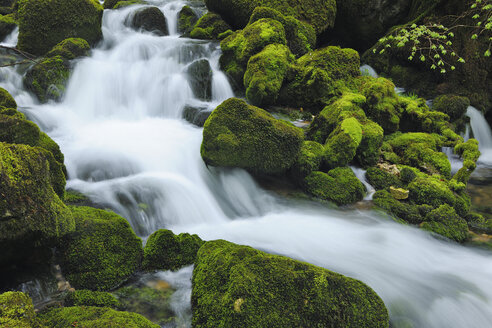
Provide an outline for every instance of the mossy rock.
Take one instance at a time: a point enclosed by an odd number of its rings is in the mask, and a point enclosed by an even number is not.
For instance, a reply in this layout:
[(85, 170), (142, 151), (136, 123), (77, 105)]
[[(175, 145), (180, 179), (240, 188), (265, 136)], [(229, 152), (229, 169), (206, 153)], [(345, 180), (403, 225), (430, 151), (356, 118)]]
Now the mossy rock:
[(367, 167), (373, 165), (377, 163), (380, 157), (380, 153), (383, 142), (384, 136), (384, 131), (380, 125), (370, 120), (368, 120), (362, 123), (362, 139), (356, 153), (356, 158), (359, 163), (362, 167)]
[(190, 6), (186, 5), (179, 11), (178, 16), (178, 32), (185, 34), (189, 33), (197, 22), (199, 18), (199, 16), (193, 10)]
[(224, 33), (232, 28), (217, 14), (212, 12), (208, 12), (200, 18), (193, 27), (190, 33), (190, 37), (195, 39), (214, 40), (218, 40), (222, 39), (225, 35)]
[(314, 29), (310, 24), (300, 21), (292, 16), (285, 16), (280, 12), (272, 8), (266, 7), (256, 7), (251, 16), (248, 25), (253, 23), (258, 20), (264, 18), (269, 18), (277, 20), (283, 25), (285, 32), (287, 41), (287, 45), (293, 54), (297, 56), (301, 56), (315, 49), (316, 45), (316, 33)]
[(232, 98), (225, 101), (214, 110), (204, 125), (201, 153), (203, 159), (207, 165), (244, 168), (254, 173), (271, 174), (282, 174), (292, 166), (300, 150), (303, 140), (302, 130), (285, 121), (278, 120), (262, 109), (249, 105), (241, 99)]
[(438, 111), (442, 112), (446, 114), (454, 121), (463, 117), (466, 113), (467, 109), (470, 105), (470, 102), (468, 98), (450, 94), (451, 95), (442, 95), (434, 99), (432, 105), (432, 109)]
[(69, 38), (64, 40), (59, 43), (51, 50), (46, 54), (46, 57), (51, 57), (60, 56), (68, 60), (71, 60), (79, 57), (88, 56), (90, 49), (90, 47), (86, 40), (79, 38)]
[(318, 171), (313, 172), (304, 179), (303, 184), (303, 189), (308, 193), (318, 198), (335, 202), (338, 205), (347, 205), (362, 200), (366, 189), (360, 180), (355, 175), (349, 167), (339, 167), (329, 171), (326, 173)]
[(458, 216), (453, 208), (446, 204), (444, 204), (433, 210), (425, 216), (425, 222), (421, 224), (421, 228), (444, 236), (457, 242), (464, 242), (468, 237), (468, 226), (466, 221)]
[(167, 25), (167, 21), (164, 15), (160, 9), (156, 7), (153, 6), (140, 9), (134, 13), (132, 21), (132, 27), (142, 30), (150, 32), (160, 36), (164, 36), (169, 34)]
[(15, 100), (8, 91), (3, 88), (0, 88), (0, 107), (17, 109), (17, 104)]
[(305, 21), (313, 26), (317, 34), (318, 34), (333, 26), (336, 13), (336, 4), (335, 0), (257, 0), (253, 1), (249, 0), (205, 0), (208, 9), (221, 15), (223, 19), (236, 29), (240, 29), (245, 27), (249, 21), (251, 15), (256, 7), (265, 7), (274, 8), (285, 15), (295, 17), (301, 21)]
[(316, 114), (328, 104), (333, 97), (338, 96), (346, 89), (346, 84), (351, 82), (355, 77), (360, 76), (360, 61), (358, 53), (352, 49), (343, 49), (339, 47), (329, 46), (308, 53), (298, 59), (293, 73), (285, 82), (280, 93), (278, 103), (284, 105), (298, 108), (302, 108)]
[(113, 7), (121, 0), (104, 0), (104, 4), (103, 2), (104, 9), (113, 9)]
[(121, 307), (121, 305), (117, 298), (111, 294), (106, 292), (95, 291), (87, 290), (77, 290), (68, 293), (64, 298), (64, 302), (65, 306), (89, 306), (117, 308)]
[(129, 0), (125, 1), (119, 1), (114, 5), (112, 9), (118, 9), (133, 5), (140, 4), (145, 4), (147, 3), (143, 0)]
[(147, 241), (144, 250), (144, 257), (142, 265), (143, 269), (148, 271), (155, 270), (178, 270), (184, 266), (193, 264), (195, 262), (196, 254), (203, 242), (197, 235), (191, 235), (187, 233), (182, 233), (176, 236), (171, 230), (161, 229), (152, 234)]
[(192, 295), (193, 327), (388, 327), (388, 314), (383, 302), (373, 290), (362, 282), (316, 266), (281, 256), (268, 254), (247, 246), (241, 246), (222, 240), (206, 242), (199, 251), (192, 279)]
[(141, 328), (159, 328), (160, 326), (151, 322), (141, 315), (136, 313), (118, 311), (105, 307), (77, 306), (75, 307), (53, 308), (39, 316), (42, 323), (51, 328), (64, 328), (73, 326), (75, 323), (77, 327), (89, 328), (110, 327)]
[(297, 158), (293, 165), (291, 170), (291, 174), (298, 183), (302, 183), (303, 179), (310, 174), (315, 171), (319, 171), (321, 164), (324, 150), (324, 146), (314, 141), (304, 141), (301, 148)]
[(324, 146), (323, 163), (332, 168), (344, 166), (351, 162), (354, 158), (357, 150), (362, 140), (362, 126), (355, 117), (344, 119), (337, 128), (328, 137)]
[(126, 220), (115, 213), (88, 207), (75, 207), (70, 207), (74, 217), (76, 225), (75, 232), (67, 237), (67, 239), (58, 249), (62, 269), (67, 279), (76, 288), (81, 288), (93, 290), (107, 290), (117, 287), (128, 279), (135, 271), (139, 269), (142, 257), (142, 241), (135, 234)]
[(23, 82), (25, 87), (30, 91), (43, 103), (52, 100), (59, 101), (63, 96), (70, 73), (70, 66), (67, 60), (60, 56), (57, 56), (44, 59), (30, 68), (25, 75)]
[(379, 168), (375, 167), (369, 167), (366, 172), (366, 178), (368, 181), (376, 190), (387, 189), (391, 186), (399, 188), (403, 186), (402, 182), (397, 175), (388, 172)]
[(460, 156), (463, 160), (463, 165), (461, 169), (453, 176), (453, 180), (465, 184), (467, 183), (471, 175), (474, 171), (476, 167), (476, 163), (481, 154), (479, 150), (478, 144), (477, 140), (472, 138), (465, 142), (458, 143), (454, 148), (454, 152)]
[(419, 224), (423, 222), (424, 218), (421, 212), (422, 210), (426, 211), (428, 207), (420, 207), (407, 201), (398, 201), (391, 195), (389, 191), (385, 190), (378, 190), (373, 196), (373, 201), (375, 205), (383, 209), (389, 213), (412, 224)]
[(17, 23), (14, 17), (14, 15), (0, 15), (0, 40), (3, 40), (17, 27)]
[(60, 42), (68, 38), (83, 38), (91, 45), (95, 45), (102, 37), (101, 25), (103, 9), (97, 0), (18, 0), (19, 37), (17, 47), (22, 50), (37, 55), (43, 55)]
[(7, 328), (41, 328), (36, 318), (33, 303), (29, 296), (21, 292), (6, 292), (0, 295), (0, 326)]
[(439, 152), (427, 147), (425, 143), (414, 143), (407, 148), (404, 152), (403, 157), (403, 163), (416, 167), (420, 168), (424, 171), (426, 171), (431, 174), (440, 174), (449, 179), (451, 172), (451, 165), (448, 159), (446, 154)]
[(284, 80), (290, 66), (294, 59), (288, 47), (281, 44), (271, 44), (266, 46), (263, 50), (249, 59), (244, 77), (244, 86), (246, 90), (246, 99), (252, 104), (256, 106), (268, 106), (275, 103)]
[(220, 61), (221, 68), (237, 86), (243, 86), (243, 77), (247, 67), (247, 64), (250, 58), (264, 49), (268, 44), (286, 44), (285, 31), (281, 23), (275, 20), (267, 18), (256, 21), (242, 30), (235, 32), (224, 39), (221, 43), (222, 54)]
[(15, 261), (21, 261), (32, 252), (32, 249), (42, 247), (51, 247), (63, 236), (74, 230), (75, 226), (72, 214), (56, 194), (52, 185), (52, 178), (49, 166), (49, 154), (45, 149), (23, 145), (13, 145), (0, 142), (0, 199), (0, 245), (3, 250), (0, 256), (0, 263)]
[(212, 96), (212, 86), (213, 72), (209, 62), (207, 59), (200, 59), (195, 61), (188, 66), (186, 70), (188, 77), (188, 81), (190, 85), (192, 91), (195, 96), (196, 97), (201, 100), (207, 101), (211, 100)]

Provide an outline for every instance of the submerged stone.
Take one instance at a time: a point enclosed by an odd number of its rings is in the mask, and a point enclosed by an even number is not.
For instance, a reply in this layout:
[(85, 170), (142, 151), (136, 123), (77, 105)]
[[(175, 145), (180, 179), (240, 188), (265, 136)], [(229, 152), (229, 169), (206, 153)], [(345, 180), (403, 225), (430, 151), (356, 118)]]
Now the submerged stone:
[(198, 99), (206, 101), (211, 100), (212, 94), (212, 84), (213, 72), (209, 62), (207, 59), (200, 59), (190, 64), (186, 70), (187, 74), (189, 78), (188, 80), (193, 93)]

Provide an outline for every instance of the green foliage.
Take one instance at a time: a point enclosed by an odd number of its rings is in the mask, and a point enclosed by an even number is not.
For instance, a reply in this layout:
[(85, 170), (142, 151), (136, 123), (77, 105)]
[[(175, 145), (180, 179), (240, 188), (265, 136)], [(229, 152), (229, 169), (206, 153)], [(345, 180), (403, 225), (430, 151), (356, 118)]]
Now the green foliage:
[(285, 77), (291, 64), (293, 57), (288, 47), (281, 44), (271, 44), (266, 46), (263, 50), (249, 59), (244, 77), (244, 85), (246, 89), (246, 97), (249, 102), (256, 106), (266, 106), (274, 104), (277, 98)]
[(76, 225), (75, 232), (67, 237), (66, 241), (59, 246), (59, 257), (63, 271), (70, 283), (76, 288), (83, 288), (93, 290), (108, 290), (116, 287), (127, 280), (139, 268), (142, 257), (142, 242), (135, 234), (126, 220), (115, 213), (88, 207), (70, 207), (74, 217)]
[(308, 327), (388, 327), (388, 314), (383, 302), (371, 288), (361, 282), (310, 264), (293, 260), (282, 256), (268, 254), (249, 247), (236, 245), (222, 240), (206, 242), (199, 252), (192, 280), (192, 297), (193, 327)]
[(161, 229), (152, 234), (147, 241), (144, 250), (144, 257), (142, 265), (143, 269), (148, 271), (155, 270), (177, 270), (184, 266), (193, 264), (195, 262), (196, 254), (203, 242), (197, 235), (191, 235), (187, 233), (182, 233), (176, 236), (171, 230)]
[(353, 203), (362, 200), (365, 192), (365, 188), (364, 186), (349, 167), (338, 167), (331, 170), (326, 173), (318, 171), (313, 172), (305, 178), (302, 184), (304, 190), (308, 193), (318, 198), (335, 202), (338, 205), (344, 205)]
[(223, 36), (226, 31), (230, 30), (230, 26), (217, 14), (212, 12), (208, 12), (201, 17), (193, 27), (190, 33), (190, 37), (195, 39), (216, 40), (220, 40), (219, 36)]
[(300, 150), (303, 140), (302, 130), (285, 121), (278, 120), (262, 109), (247, 104), (243, 100), (232, 98), (225, 101), (215, 109), (205, 123), (203, 133), (203, 139), (201, 149), (201, 155), (206, 164), (215, 166), (234, 167), (240, 167), (255, 173), (272, 174), (279, 174), (284, 172), (292, 166)]
[(46, 57), (51, 57), (60, 56), (68, 60), (71, 60), (80, 57), (89, 55), (90, 47), (86, 40), (79, 38), (69, 38), (64, 40), (59, 43), (49, 51), (46, 55)]
[(0, 326), (7, 328), (35, 328), (40, 327), (36, 319), (32, 300), (25, 294), (21, 292), (6, 292), (0, 295)]
[(97, 0), (18, 0), (19, 37), (17, 47), (22, 50), (37, 55), (42, 55), (49, 51), (55, 45), (68, 38), (83, 38), (92, 46), (102, 38), (101, 24), (103, 9)]
[(75, 306), (77, 307), (54, 308), (43, 314), (40, 317), (42, 323), (51, 328), (63, 328), (77, 326), (75, 327), (88, 328), (114, 327), (137, 328), (159, 328), (159, 325), (154, 324), (139, 314), (127, 312), (117, 311), (110, 308), (103, 307), (81, 306)]
[(364, 167), (374, 165), (378, 162), (380, 155), (380, 150), (383, 143), (384, 133), (383, 129), (376, 123), (372, 121), (368, 120), (362, 124), (362, 139), (356, 153), (356, 158), (360, 165)]
[(86, 290), (76, 290), (67, 294), (64, 300), (65, 306), (91, 306), (102, 307), (119, 308), (121, 305), (119, 301), (112, 294), (105, 292)]

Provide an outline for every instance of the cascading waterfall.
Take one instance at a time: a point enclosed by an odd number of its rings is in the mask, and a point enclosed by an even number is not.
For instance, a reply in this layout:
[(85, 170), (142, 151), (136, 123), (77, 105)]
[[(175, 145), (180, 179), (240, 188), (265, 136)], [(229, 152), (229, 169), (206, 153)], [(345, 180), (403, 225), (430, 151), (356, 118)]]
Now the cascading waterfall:
[[(60, 103), (38, 104), (23, 90), (20, 76), (13, 68), (2, 69), (0, 85), (13, 94), (24, 112), (58, 142), (64, 154), (69, 175), (67, 186), (85, 193), (96, 202), (113, 209), (127, 218), (138, 235), (145, 237), (161, 227), (178, 232), (198, 233), (204, 239), (221, 238), (306, 261), (364, 281), (380, 295), (389, 309), (393, 327), (487, 327), (492, 320), (492, 255), (435, 239), (425, 232), (395, 223), (377, 213), (366, 211), (328, 209), (320, 204), (284, 199), (261, 189), (245, 170), (206, 168), (200, 156), (202, 130), (181, 119), (183, 107), (188, 104), (202, 103), (193, 96), (185, 70), (188, 65), (198, 59), (208, 59), (213, 69), (213, 101), (205, 104), (211, 108), (233, 95), (226, 78), (218, 69), (219, 50), (216, 43), (180, 38), (176, 35), (176, 12), (186, 3), (179, 1), (150, 1), (163, 11), (168, 19), (171, 36), (161, 37), (131, 29), (124, 23), (132, 12), (145, 5), (137, 5), (117, 10), (105, 11), (103, 19), (104, 42), (89, 57), (79, 60), (74, 69), (64, 100)], [(191, 269), (185, 268), (181, 274), (167, 277), (180, 286), (181, 292), (174, 301), (176, 313), (189, 319), (189, 278)]]
[(482, 112), (470, 105), (467, 110), (466, 114), (470, 119), (471, 130), (472, 130), (475, 139), (479, 140), (479, 148), (482, 154), (480, 158), (479, 157), (479, 162), (488, 166), (492, 166), (492, 131)]

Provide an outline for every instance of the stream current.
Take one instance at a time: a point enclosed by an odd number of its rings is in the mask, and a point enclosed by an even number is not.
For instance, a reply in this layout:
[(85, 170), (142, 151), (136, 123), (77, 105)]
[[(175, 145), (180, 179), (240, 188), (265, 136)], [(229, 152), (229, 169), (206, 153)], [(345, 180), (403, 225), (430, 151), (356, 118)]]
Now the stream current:
[[(226, 99), (234, 95), (225, 75), (218, 68), (219, 44), (178, 37), (177, 28), (177, 14), (185, 1), (147, 1), (160, 8), (167, 18), (170, 36), (161, 37), (129, 28), (127, 23), (134, 11), (146, 5), (137, 5), (104, 12), (103, 23), (104, 39), (88, 58), (77, 60), (63, 100), (41, 105), (23, 88), (21, 70), (2, 68), (0, 72), (0, 85), (14, 95), (21, 111), (34, 121), (59, 144), (64, 155), (69, 176), (67, 187), (88, 195), (94, 202), (112, 209), (128, 219), (136, 233), (144, 239), (159, 228), (166, 228), (178, 232), (196, 233), (205, 240), (224, 239), (308, 262), (363, 281), (373, 288), (383, 299), (390, 312), (392, 327), (490, 327), (492, 320), (492, 254), (439, 240), (420, 230), (393, 222), (381, 212), (331, 209), (317, 203), (287, 199), (262, 189), (248, 173), (239, 169), (206, 168), (200, 156), (202, 130), (181, 119), (184, 105), (213, 108)], [(212, 102), (203, 103), (195, 98), (189, 86), (186, 69), (194, 60), (208, 59), (213, 69)], [(183, 288), (175, 301), (176, 312), (182, 313), (185, 326), (189, 325), (190, 283), (191, 270), (185, 267), (184, 272), (162, 274)], [(15, 43), (15, 31), (5, 42)]]

